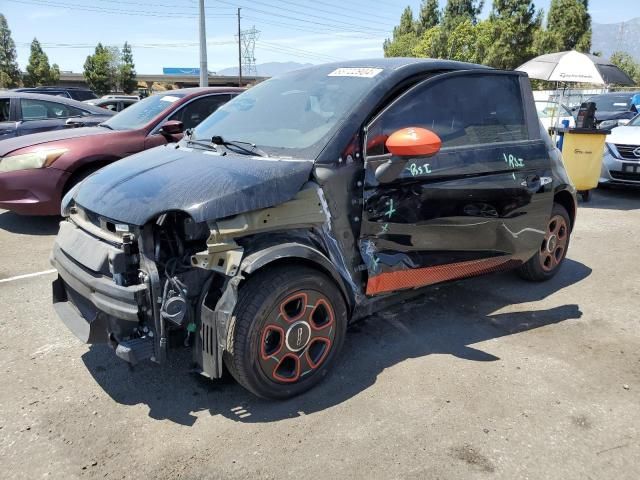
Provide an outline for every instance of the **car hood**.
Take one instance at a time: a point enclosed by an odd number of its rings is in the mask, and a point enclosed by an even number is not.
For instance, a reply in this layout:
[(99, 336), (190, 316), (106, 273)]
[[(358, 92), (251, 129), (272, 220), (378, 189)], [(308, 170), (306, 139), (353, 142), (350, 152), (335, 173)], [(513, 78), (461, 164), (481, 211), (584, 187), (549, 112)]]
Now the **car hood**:
[(60, 130), (56, 130), (20, 136), (5, 140), (0, 143), (0, 157), (8, 154), (16, 150), (51, 142), (83, 137), (91, 135), (96, 135), (113, 134), (119, 132), (102, 127), (80, 127), (78, 128), (67, 128)]
[(612, 143), (626, 145), (640, 145), (640, 126), (619, 126), (612, 129), (606, 140), (608, 143)]
[(595, 116), (598, 122), (607, 120), (622, 119), (629, 119), (633, 118), (636, 114), (630, 111), (596, 111)]
[(217, 219), (257, 209), (273, 206), (292, 199), (310, 177), (314, 161), (246, 156), (234, 154), (219, 155), (212, 152), (172, 145), (154, 148), (128, 157), (103, 168), (83, 181), (72, 194), (75, 202), (82, 207), (100, 215), (128, 224), (143, 225), (157, 215), (170, 211), (185, 211), (197, 222)]

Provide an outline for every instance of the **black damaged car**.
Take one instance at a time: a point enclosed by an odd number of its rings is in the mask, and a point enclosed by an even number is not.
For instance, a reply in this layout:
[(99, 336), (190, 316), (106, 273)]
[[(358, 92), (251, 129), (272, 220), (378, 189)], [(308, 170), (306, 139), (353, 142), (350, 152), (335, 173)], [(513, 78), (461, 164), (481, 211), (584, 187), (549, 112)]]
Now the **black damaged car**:
[(225, 104), (180, 142), (136, 154), (98, 171), (68, 193), (63, 201), (61, 226), (50, 261), (60, 274), (53, 284), (53, 304), (64, 323), (86, 343), (110, 343), (116, 355), (132, 364), (147, 359), (163, 364), (170, 350), (187, 344), (202, 375), (218, 379), (226, 368), (242, 385), (258, 396), (282, 399), (304, 392), (321, 380), (337, 362), (349, 323), (400, 299), (421, 294), (427, 285), (514, 268), (527, 280), (544, 281), (556, 274), (565, 257), (576, 214), (575, 191), (567, 177), (560, 155), (539, 123), (527, 75), (452, 61), (393, 58), (314, 66), (265, 81)]

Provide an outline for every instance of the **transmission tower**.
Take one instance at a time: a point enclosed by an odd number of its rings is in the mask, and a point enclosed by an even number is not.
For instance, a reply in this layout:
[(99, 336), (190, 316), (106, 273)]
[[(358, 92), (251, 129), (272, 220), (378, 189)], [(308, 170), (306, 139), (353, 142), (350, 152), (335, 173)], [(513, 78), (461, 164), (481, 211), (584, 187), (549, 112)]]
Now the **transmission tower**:
[(240, 33), (240, 39), (242, 47), (241, 63), (242, 67), (242, 75), (251, 76), (256, 76), (257, 74), (255, 54), (255, 44), (259, 37), (260, 31), (253, 26), (251, 29), (242, 30)]

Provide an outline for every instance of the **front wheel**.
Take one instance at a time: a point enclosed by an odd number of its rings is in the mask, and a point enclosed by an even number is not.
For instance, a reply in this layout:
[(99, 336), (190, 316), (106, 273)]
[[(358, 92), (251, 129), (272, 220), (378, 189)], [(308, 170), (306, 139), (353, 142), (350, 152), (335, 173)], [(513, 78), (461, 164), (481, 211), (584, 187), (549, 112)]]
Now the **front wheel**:
[(553, 277), (558, 271), (566, 256), (569, 244), (571, 231), (570, 228), (570, 218), (565, 208), (558, 204), (554, 204), (550, 218), (547, 224), (545, 235), (539, 250), (534, 256), (517, 270), (518, 274), (523, 278), (530, 281), (544, 281)]
[(274, 399), (285, 399), (299, 394), (311, 388), (325, 377), (335, 362), (344, 341), (347, 323), (347, 310), (341, 294), (333, 281), (321, 272), (305, 266), (277, 266), (258, 273), (249, 279), (240, 290), (235, 315), (235, 321), (229, 333), (229, 350), (225, 355), (225, 365), (239, 383), (259, 397)]

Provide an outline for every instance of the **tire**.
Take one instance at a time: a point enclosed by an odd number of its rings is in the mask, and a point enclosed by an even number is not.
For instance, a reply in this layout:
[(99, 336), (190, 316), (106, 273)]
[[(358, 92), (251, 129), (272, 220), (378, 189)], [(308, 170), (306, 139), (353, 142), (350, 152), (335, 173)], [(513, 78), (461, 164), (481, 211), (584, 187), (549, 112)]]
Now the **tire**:
[(571, 229), (570, 230), (571, 221), (566, 209), (561, 205), (556, 203), (553, 206), (550, 218), (546, 228), (545, 237), (539, 251), (530, 259), (517, 269), (517, 273), (525, 280), (538, 282), (548, 280), (557, 274), (566, 256), (570, 241)]
[(74, 172), (70, 178), (64, 186), (62, 193), (62, 198), (76, 185), (101, 168), (101, 166), (96, 166), (95, 168), (93, 167), (86, 168), (79, 171)]
[(228, 349), (224, 356), (226, 368), (240, 384), (259, 397), (270, 399), (286, 399), (303, 393), (325, 378), (336, 360), (344, 342), (347, 324), (347, 309), (340, 291), (333, 281), (326, 275), (312, 268), (304, 266), (276, 266), (259, 272), (247, 280), (240, 290), (227, 344)]

